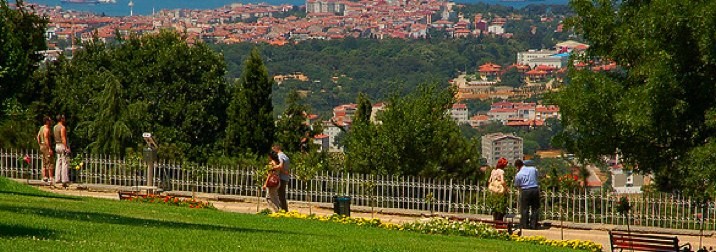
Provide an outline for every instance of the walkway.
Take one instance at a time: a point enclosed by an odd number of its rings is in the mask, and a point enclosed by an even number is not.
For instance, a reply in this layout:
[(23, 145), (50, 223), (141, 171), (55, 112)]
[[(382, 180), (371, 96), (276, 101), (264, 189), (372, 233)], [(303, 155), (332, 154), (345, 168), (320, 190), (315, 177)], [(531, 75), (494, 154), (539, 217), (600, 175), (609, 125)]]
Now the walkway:
[[(601, 243), (607, 252), (610, 245), (607, 230), (616, 229), (625, 229), (621, 226), (598, 224), (588, 224), (570, 223), (564, 222), (564, 229), (559, 228), (559, 223), (553, 223), (551, 228), (543, 230), (524, 230), (522, 234), (527, 236), (540, 235), (552, 240), (568, 239), (589, 240)], [(411, 222), (428, 217), (429, 213), (399, 209), (375, 209), (376, 213), (372, 213), (369, 207), (353, 207), (351, 217), (378, 218), (385, 222), (398, 223)], [(220, 198), (216, 195), (202, 194), (196, 194), (197, 198), (210, 201), (220, 210), (230, 212), (253, 214), (257, 212), (257, 197), (238, 197), (229, 196)], [(104, 186), (87, 190), (79, 190), (75, 185), (66, 190), (44, 186), (38, 186), (41, 190), (67, 195), (113, 199), (118, 199), (117, 192), (110, 187)], [(699, 245), (698, 231), (688, 230), (667, 229), (644, 227), (631, 227), (635, 230), (673, 235), (677, 235), (682, 244), (688, 242), (695, 248)], [(314, 204), (309, 208), (306, 202), (289, 202), (289, 210), (296, 211), (306, 214), (311, 213), (318, 215), (328, 215), (333, 214), (332, 205), (323, 203)], [(704, 246), (716, 248), (716, 238), (713, 231), (706, 232), (702, 242)], [(473, 214), (467, 215), (451, 214), (451, 216), (485, 219), (491, 219), (491, 216)], [(258, 201), (258, 209), (267, 208), (266, 201), (262, 199)], [(31, 180), (30, 184), (38, 185)], [(23, 179), (18, 182), (28, 182)]]

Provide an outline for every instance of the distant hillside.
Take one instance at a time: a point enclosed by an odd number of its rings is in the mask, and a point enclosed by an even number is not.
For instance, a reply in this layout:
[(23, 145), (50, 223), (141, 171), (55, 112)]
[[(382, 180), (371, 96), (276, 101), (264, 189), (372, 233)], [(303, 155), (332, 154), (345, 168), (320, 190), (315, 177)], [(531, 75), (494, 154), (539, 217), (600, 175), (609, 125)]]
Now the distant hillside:
[[(305, 90), (306, 99), (316, 112), (323, 114), (330, 113), (332, 107), (342, 103), (354, 102), (359, 92), (365, 92), (375, 101), (381, 100), (396, 92), (400, 94), (412, 91), (416, 84), (429, 81), (436, 81), (447, 85), (447, 81), (462, 71), (474, 72), (478, 65), (487, 62), (506, 64), (514, 63), (516, 51), (528, 49), (518, 43), (507, 43), (507, 40), (495, 38), (448, 40), (431, 41), (427, 40), (387, 40), (351, 39), (325, 41), (319, 40), (307, 41), (296, 44), (281, 46), (260, 45), (262, 54), (271, 75), (287, 74), (300, 72), (308, 76), (309, 81), (305, 82), (294, 80), (285, 81), (275, 89), (274, 98), (277, 112), (282, 111), (284, 96), (292, 89)], [(238, 44), (236, 45), (217, 45), (213, 47), (224, 53), (228, 66), (228, 78), (236, 78), (241, 75), (242, 64), (247, 54), (254, 44)]]

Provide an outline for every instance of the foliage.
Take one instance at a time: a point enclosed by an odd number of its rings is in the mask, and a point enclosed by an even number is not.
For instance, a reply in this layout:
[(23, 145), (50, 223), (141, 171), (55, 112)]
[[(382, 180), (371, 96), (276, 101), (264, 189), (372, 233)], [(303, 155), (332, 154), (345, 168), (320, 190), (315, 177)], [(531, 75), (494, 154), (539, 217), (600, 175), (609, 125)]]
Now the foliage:
[(127, 199), (131, 202), (144, 203), (152, 203), (163, 204), (171, 206), (187, 207), (194, 209), (211, 209), (216, 210), (216, 208), (209, 202), (198, 201), (192, 198), (192, 199), (181, 198), (170, 196), (165, 196), (149, 194), (150, 195), (133, 196)]
[(98, 78), (106, 82), (105, 86), (99, 96), (94, 97), (92, 103), (97, 104), (100, 109), (91, 117), (95, 120), (88, 121), (78, 124), (78, 128), (82, 130), (82, 137), (89, 139), (95, 139), (86, 147), (94, 153), (113, 153), (122, 154), (125, 147), (132, 134), (126, 121), (128, 117), (122, 113), (127, 113), (126, 106), (127, 108), (126, 99), (121, 84), (110, 72), (104, 72)]
[(586, 251), (597, 252), (603, 251), (603, 246), (600, 244), (592, 241), (572, 240), (549, 240), (542, 236), (526, 236), (522, 237), (514, 235), (510, 237), (513, 241), (524, 242), (555, 247), (563, 247)]
[(486, 198), (486, 205), (490, 207), (492, 210), (492, 212), (506, 213), (507, 211), (507, 196), (504, 194), (489, 193)]
[(310, 112), (308, 107), (302, 101), (298, 93), (295, 90), (286, 97), (286, 109), (277, 121), (275, 135), (276, 142), (280, 144), (283, 150), (290, 153), (295, 152), (299, 152), (302, 138), (305, 137), (309, 138), (317, 133), (313, 131), (308, 123), (307, 115)]
[[(716, 131), (716, 125), (706, 123), (716, 104), (714, 80), (716, 76), (716, 53), (713, 49), (716, 37), (712, 36), (716, 21), (712, 18), (716, 9), (716, 1), (607, 1), (573, 0), (571, 4), (578, 16), (569, 21), (591, 45), (582, 61), (599, 63), (613, 61), (620, 67), (613, 72), (570, 71), (571, 83), (558, 94), (556, 100), (561, 109), (565, 130), (563, 140), (570, 151), (581, 157), (596, 159), (601, 155), (613, 154), (618, 151), (625, 162), (634, 165), (638, 165), (641, 172), (653, 172), (657, 184), (661, 190), (673, 191), (694, 186), (687, 176), (681, 176), (685, 169), (681, 162), (688, 158), (690, 152), (706, 144)], [(703, 176), (699, 173), (688, 173), (689, 176)], [(715, 188), (714, 182), (709, 182), (708, 187)]]
[(0, 114), (4, 114), (5, 117), (0, 118), (0, 148), (38, 149), (39, 147), (36, 141), (35, 137), (38, 133), (39, 127), (34, 124), (34, 117), (31, 110), (22, 105), (17, 99), (11, 98), (2, 102), (2, 111)]
[(296, 154), (291, 157), (291, 172), (293, 176), (297, 179), (305, 182), (313, 179), (317, 175), (319, 171), (323, 171), (327, 169), (327, 153), (325, 152), (309, 151), (305, 153), (300, 153)]
[(624, 215), (628, 215), (631, 209), (631, 204), (630, 206), (629, 200), (627, 196), (621, 196), (619, 199), (618, 203), (617, 201), (616, 211), (621, 214)]
[(354, 116), (354, 120), (353, 120), (355, 124), (365, 124), (370, 123), (371, 116), (372, 112), (372, 104), (371, 102), (365, 93), (359, 93), (357, 100), (357, 108)]
[(349, 133), (346, 149), (347, 164), (352, 171), (366, 173), (415, 175), (430, 176), (461, 176), (475, 172), (479, 166), (479, 157), (477, 143), (469, 141), (462, 137), (457, 124), (447, 115), (446, 111), (454, 102), (454, 91), (450, 89), (440, 89), (436, 84), (419, 86), (417, 91), (403, 97), (394, 96), (389, 101), (385, 111), (377, 119), (381, 122), (376, 124), (357, 123)]
[[(272, 75), (302, 72), (310, 78), (310, 82), (287, 81), (274, 88), (275, 108), (282, 108), (281, 101), (293, 90), (306, 91), (305, 101), (316, 113), (324, 115), (329, 114), (335, 105), (354, 102), (359, 93), (364, 93), (375, 101), (385, 101), (393, 94), (403, 95), (415, 91), (418, 84), (433, 80), (447, 87), (447, 81), (463, 71), (474, 72), (477, 66), (485, 61), (489, 61), (504, 65), (513, 63), (517, 52), (528, 48), (517, 41), (499, 38), (466, 39), (414, 40), (390, 39), (381, 40), (349, 38), (339, 40), (311, 40), (282, 46), (258, 45), (266, 59), (266, 64)], [(246, 43), (233, 45), (215, 45), (216, 49), (225, 55), (229, 71), (229, 77), (234, 78), (242, 75), (243, 55), (247, 55), (254, 45)]]
[(539, 159), (539, 166), (541, 171), (540, 186), (544, 190), (555, 192), (571, 192), (580, 187), (578, 179), (572, 173), (570, 164), (564, 160), (559, 158), (550, 158), (546, 159)]
[(225, 127), (228, 98), (224, 77), (225, 67), (221, 55), (212, 51), (202, 43), (190, 45), (176, 33), (163, 31), (157, 34), (139, 36), (131, 35), (117, 43), (105, 44), (96, 38), (82, 44), (83, 49), (76, 51), (71, 61), (63, 57), (36, 76), (48, 85), (54, 85), (51, 106), (56, 113), (63, 113), (68, 116), (69, 138), (76, 150), (88, 147), (93, 153), (120, 154), (127, 148), (135, 148), (142, 142), (142, 132), (152, 132), (161, 146), (159, 150), (160, 157), (205, 161), (215, 149)]
[(375, 227), (391, 230), (408, 231), (426, 234), (436, 234), (456, 236), (467, 236), (488, 239), (507, 240), (556, 247), (562, 247), (585, 251), (602, 251), (602, 245), (591, 241), (569, 240), (563, 241), (549, 240), (541, 236), (525, 236), (509, 235), (505, 232), (494, 229), (491, 225), (469, 220), (450, 220), (446, 218), (430, 218), (430, 219), (400, 224), (388, 223), (383, 223), (378, 219), (354, 218), (340, 215), (320, 216), (302, 214), (294, 211), (290, 212), (281, 212), (271, 213), (267, 216), (274, 218), (287, 218), (313, 220), (360, 226)]
[[(17, 0), (15, 8), (11, 8), (7, 0), (0, 0), (0, 102), (4, 102), (7, 98), (20, 98), (23, 104), (28, 104), (36, 98), (30, 95), (35, 90), (27, 90), (26, 88), (33, 73), (38, 67), (39, 63), (43, 58), (39, 52), (47, 49), (44, 33), (48, 22), (47, 17), (41, 17), (35, 14), (34, 7), (29, 7), (25, 5), (23, 0)], [(4, 116), (0, 113), (0, 119)]]
[(523, 77), (522, 78), (523, 74), (518, 71), (517, 68), (510, 68), (502, 74), (501, 80), (501, 84), (507, 86), (513, 87), (514, 88), (518, 88), (522, 87), (525, 83), (525, 81)]
[(268, 153), (274, 141), (274, 135), (275, 127), (273, 118), (272, 91), (273, 81), (270, 77), (257, 48), (254, 48), (246, 60), (244, 70), (241, 76), (235, 84), (233, 88), (233, 96), (227, 110), (228, 122), (226, 130), (226, 141), (225, 149), (231, 155), (244, 152), (263, 154)]
[(81, 153), (76, 155), (70, 160), (69, 167), (70, 169), (79, 170), (80, 170), (84, 167), (85, 163), (84, 162), (84, 158), (82, 154)]

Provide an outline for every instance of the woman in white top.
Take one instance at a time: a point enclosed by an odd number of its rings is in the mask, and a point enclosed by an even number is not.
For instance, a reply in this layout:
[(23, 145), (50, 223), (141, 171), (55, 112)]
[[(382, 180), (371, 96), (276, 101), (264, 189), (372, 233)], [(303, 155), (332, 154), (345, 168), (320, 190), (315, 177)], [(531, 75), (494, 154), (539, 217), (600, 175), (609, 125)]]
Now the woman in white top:
[(488, 181), (488, 188), (491, 194), (490, 197), (490, 202), (492, 207), (492, 211), (494, 220), (503, 221), (505, 215), (506, 209), (506, 204), (507, 184), (505, 180), (504, 173), (505, 173), (504, 168), (507, 166), (508, 162), (505, 158), (500, 158), (497, 163), (496, 167), (491, 172), (490, 177)]

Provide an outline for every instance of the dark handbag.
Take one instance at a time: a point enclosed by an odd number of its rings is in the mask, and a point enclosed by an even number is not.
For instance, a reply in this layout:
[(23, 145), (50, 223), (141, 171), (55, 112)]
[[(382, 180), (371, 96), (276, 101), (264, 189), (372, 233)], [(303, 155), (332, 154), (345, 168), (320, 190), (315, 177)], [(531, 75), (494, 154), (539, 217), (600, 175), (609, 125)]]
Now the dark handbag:
[(269, 187), (275, 187), (279, 186), (280, 180), (280, 179), (278, 175), (274, 173), (270, 173), (268, 176), (266, 183), (266, 186)]

